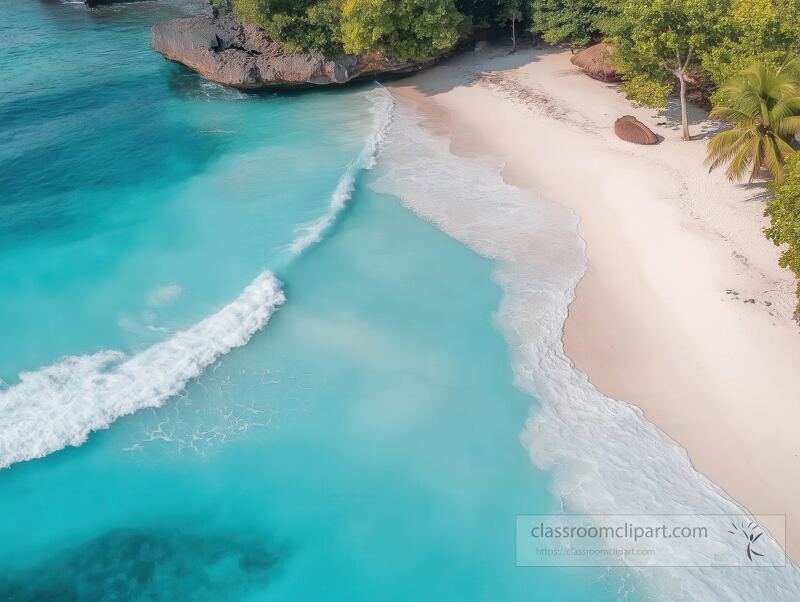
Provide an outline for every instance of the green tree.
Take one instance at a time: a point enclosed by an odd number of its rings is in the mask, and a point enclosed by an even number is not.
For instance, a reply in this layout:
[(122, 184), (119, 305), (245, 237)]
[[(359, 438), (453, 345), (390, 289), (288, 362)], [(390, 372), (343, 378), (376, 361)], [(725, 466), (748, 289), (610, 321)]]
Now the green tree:
[(346, 0), (344, 7), (342, 29), (345, 51), (355, 53), (384, 51), (390, 56), (400, 61), (421, 60), (454, 45), (458, 39), (460, 26), (464, 18), (457, 10), (452, 0)]
[(572, 47), (581, 47), (587, 45), (599, 30), (599, 23), (605, 14), (604, 6), (597, 0), (532, 0), (531, 5), (531, 31), (540, 35), (546, 43), (554, 45), (568, 41)]
[[(720, 38), (717, 44), (703, 59), (703, 68), (718, 87), (728, 81), (742, 70), (757, 61), (765, 62), (777, 68), (791, 56), (800, 52), (800, 0), (732, 0), (725, 25), (726, 35)], [(714, 98), (715, 102), (721, 99), (718, 94)]]
[(794, 73), (795, 65), (791, 63), (782, 68), (775, 69), (764, 63), (756, 63), (747, 69), (719, 91), (728, 102), (713, 108), (710, 117), (730, 123), (733, 127), (714, 136), (708, 144), (707, 163), (712, 170), (728, 162), (727, 175), (732, 180), (738, 180), (749, 170), (749, 182), (753, 181), (763, 167), (767, 168), (776, 182), (780, 183), (784, 176), (784, 164), (788, 156), (794, 153), (790, 141), (800, 129), (800, 86)]
[(677, 81), (680, 95), (682, 130), (684, 140), (690, 140), (686, 97), (689, 73), (698, 68), (702, 59), (724, 35), (729, 9), (729, 0), (621, 0), (613, 3), (613, 15), (603, 21), (609, 32), (608, 42), (616, 48), (615, 58), (621, 71), (626, 91), (639, 101), (649, 105), (662, 106), (666, 103), (666, 96), (671, 91), (670, 80)]
[(333, 54), (342, 52), (341, 17), (343, 0), (233, 0), (234, 11), (242, 22), (255, 24), (263, 28), (271, 39), (283, 42), (289, 52), (307, 52), (320, 51)]
[(498, 13), (496, 18), (499, 24), (504, 25), (510, 22), (511, 26), (512, 48), (511, 53), (516, 52), (516, 23), (520, 21), (524, 18), (523, 7), (523, 0), (501, 0)]
[(771, 226), (765, 230), (765, 235), (778, 246), (787, 245), (780, 257), (780, 265), (791, 270), (798, 279), (796, 292), (798, 301), (796, 308), (795, 318), (800, 322), (800, 153), (795, 153), (786, 161), (786, 178), (781, 184), (775, 183), (772, 189), (776, 196), (768, 205), (764, 214), (771, 219)]

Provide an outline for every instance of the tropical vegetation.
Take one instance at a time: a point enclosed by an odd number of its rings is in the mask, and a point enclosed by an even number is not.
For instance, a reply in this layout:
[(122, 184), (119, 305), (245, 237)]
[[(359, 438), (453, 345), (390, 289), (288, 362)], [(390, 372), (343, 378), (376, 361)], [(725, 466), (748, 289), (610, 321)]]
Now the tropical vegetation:
[(731, 124), (731, 128), (714, 136), (709, 143), (707, 162), (712, 170), (726, 162), (728, 178), (738, 181), (747, 173), (749, 184), (766, 169), (773, 179), (770, 189), (773, 196), (764, 213), (772, 224), (763, 233), (778, 246), (787, 245), (780, 257), (780, 265), (793, 271), (798, 279), (796, 317), (800, 322), (800, 154), (797, 150), (796, 136), (800, 129), (800, 61), (794, 59), (777, 68), (764, 61), (760, 61), (743, 70), (718, 90), (719, 103), (712, 109), (711, 116)]
[(218, 4), (232, 4), (232, 9), (243, 22), (255, 24), (263, 28), (272, 39), (283, 41), (290, 52), (319, 51), (335, 53), (341, 51), (342, 45), (341, 22), (342, 0), (214, 0)]
[(679, 91), (682, 131), (685, 140), (689, 140), (687, 102), (688, 80), (692, 71), (696, 70), (703, 57), (718, 41), (722, 34), (717, 24), (725, 15), (727, 0), (627, 0), (616, 5), (614, 16), (606, 21), (608, 30), (608, 42), (616, 48), (615, 57), (625, 78), (626, 90), (652, 101), (648, 104), (661, 104), (676, 82)]
[(598, 0), (534, 0), (530, 6), (530, 27), (532, 31), (540, 35), (545, 42), (552, 45), (564, 43), (568, 43), (573, 48), (587, 45), (601, 30), (601, 23), (607, 12), (605, 5)]
[(451, 45), (473, 28), (504, 28), (516, 44), (518, 29), (527, 29), (549, 44), (567, 44), (576, 49), (601, 38), (619, 48), (615, 56), (626, 93), (645, 106), (663, 107), (674, 90), (685, 100), (690, 88), (717, 103), (722, 100), (716, 91), (741, 70), (757, 60), (776, 67), (800, 52), (800, 0), (211, 0), (216, 4), (230, 5), (243, 21), (258, 24), (274, 39), (284, 42), (291, 51), (321, 51), (331, 53), (350, 51), (380, 50), (401, 59), (423, 59)]
[(798, 303), (795, 316), (800, 320), (800, 153), (793, 153), (787, 160), (785, 165), (786, 175), (782, 182), (773, 184), (774, 199), (767, 205), (766, 214), (771, 219), (771, 226), (765, 230), (766, 237), (778, 245), (786, 245), (785, 249), (780, 256), (780, 265), (791, 270), (797, 278), (797, 292)]
[(607, 42), (620, 46), (616, 56), (625, 91), (635, 100), (646, 106), (664, 107), (670, 94), (676, 89), (685, 93), (691, 86), (704, 98), (710, 98), (715, 104), (723, 100), (717, 90), (748, 65), (758, 60), (777, 68), (800, 51), (800, 0), (599, 0), (605, 8), (605, 13), (598, 22), (598, 35), (605, 35)]
[(665, 107), (674, 93), (679, 100), (683, 139), (689, 140), (688, 105), (690, 95), (712, 105), (712, 117), (730, 126), (709, 141), (707, 163), (712, 170), (724, 166), (730, 179), (752, 181), (767, 172), (772, 178), (774, 198), (766, 212), (772, 223), (765, 233), (770, 240), (787, 247), (780, 262), (800, 275), (800, 160), (796, 151), (795, 133), (800, 131), (800, 61), (791, 59), (800, 55), (800, 0), (211, 0), (228, 5), (243, 21), (258, 24), (274, 39), (282, 41), (290, 51), (320, 51), (328, 53), (380, 51), (401, 61), (422, 60), (455, 45), (462, 36), (478, 29), (506, 30), (515, 49), (519, 31), (526, 29), (549, 44), (567, 44), (574, 49), (601, 39), (615, 48), (613, 59), (625, 93), (637, 103), (651, 107)]
[(403, 61), (423, 59), (437, 51), (452, 47), (458, 39), (458, 29), (464, 17), (456, 10), (453, 0), (346, 0), (343, 5), (342, 22), (343, 43), (345, 52), (358, 53), (382, 50), (397, 59)]
[(727, 174), (731, 180), (740, 180), (747, 172), (749, 184), (758, 177), (763, 169), (767, 169), (776, 183), (781, 183), (784, 177), (784, 165), (788, 157), (795, 152), (792, 143), (796, 132), (800, 131), (800, 84), (794, 72), (794, 62), (776, 69), (764, 62), (758, 62), (744, 70), (719, 90), (722, 102), (712, 109), (711, 117), (729, 123), (731, 128), (714, 136), (708, 144), (708, 157), (707, 162), (712, 170), (727, 162)]
[(347, 52), (354, 53), (381, 51), (400, 61), (421, 60), (453, 46), (471, 21), (471, 14), (459, 11), (454, 0), (218, 0), (231, 3), (233, 10), (242, 21), (258, 25), (264, 29), (271, 38), (282, 42), (290, 52), (307, 52), (320, 51), (332, 54)]

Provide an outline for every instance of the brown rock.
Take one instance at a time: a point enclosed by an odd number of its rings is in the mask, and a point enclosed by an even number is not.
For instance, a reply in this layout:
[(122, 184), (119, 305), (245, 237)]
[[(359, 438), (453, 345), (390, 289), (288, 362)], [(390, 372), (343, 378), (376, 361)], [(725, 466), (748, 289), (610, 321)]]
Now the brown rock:
[(151, 28), (151, 46), (169, 59), (178, 62), (196, 71), (206, 79), (225, 85), (242, 89), (254, 89), (279, 86), (298, 86), (314, 84), (342, 84), (358, 78), (365, 78), (387, 73), (409, 73), (423, 68), (436, 60), (411, 63), (399, 63), (379, 54), (328, 57), (321, 53), (294, 54), (286, 52), (282, 44), (271, 40), (261, 28), (248, 24), (239, 24), (233, 17), (211, 16), (197, 16), (158, 23)]
[(646, 145), (656, 144), (658, 140), (657, 136), (645, 125), (629, 114), (616, 120), (614, 126), (615, 134), (621, 139), (632, 143)]
[(580, 68), (588, 75), (596, 79), (607, 82), (615, 82), (620, 80), (619, 76), (613, 64), (613, 58), (614, 48), (603, 43), (599, 43), (589, 47), (574, 55), (571, 59), (571, 63)]

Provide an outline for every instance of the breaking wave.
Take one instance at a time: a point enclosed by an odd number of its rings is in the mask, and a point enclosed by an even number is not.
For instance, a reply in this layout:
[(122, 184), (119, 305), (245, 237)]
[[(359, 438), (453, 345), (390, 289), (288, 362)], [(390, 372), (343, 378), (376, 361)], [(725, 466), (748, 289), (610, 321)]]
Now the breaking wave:
[[(265, 270), (249, 284), (232, 303), (184, 331), (135, 355), (113, 350), (105, 350), (91, 355), (71, 356), (38, 370), (20, 373), (18, 384), (0, 389), (0, 470), (18, 462), (42, 457), (69, 446), (78, 446), (84, 443), (91, 432), (109, 427), (117, 419), (142, 409), (159, 407), (183, 390), (190, 380), (199, 377), (208, 366), (235, 348), (245, 345), (256, 332), (264, 328), (273, 313), (285, 300), (281, 284), (271, 272)], [(320, 218), (300, 228), (289, 249), (295, 256), (319, 241), (352, 196), (359, 172), (373, 168), (391, 118), (394, 98), (381, 86), (366, 93), (373, 119), (370, 133), (358, 157), (349, 164), (330, 199), (328, 211)], [(152, 292), (147, 301), (152, 305), (166, 304), (182, 292), (176, 284)]]
[(197, 377), (219, 357), (247, 343), (254, 334), (265, 326), (274, 312), (285, 300), (280, 283), (271, 272), (264, 271), (253, 280), (233, 302), (184, 331), (133, 356), (117, 351), (102, 351), (92, 355), (72, 356), (34, 372), (21, 372), (19, 383), (0, 392), (0, 469), (20, 461), (41, 457), (69, 446), (78, 446), (85, 442), (90, 432), (108, 427), (119, 418), (145, 408), (159, 407), (169, 398), (181, 392), (190, 380)]
[(382, 86), (366, 93), (371, 105), (369, 110), (373, 118), (373, 126), (372, 131), (357, 158), (348, 165), (331, 196), (327, 212), (319, 218), (298, 228), (296, 237), (289, 247), (291, 254), (298, 255), (311, 246), (321, 241), (325, 232), (335, 222), (337, 217), (352, 197), (359, 173), (373, 168), (390, 123), (394, 102), (392, 97)]

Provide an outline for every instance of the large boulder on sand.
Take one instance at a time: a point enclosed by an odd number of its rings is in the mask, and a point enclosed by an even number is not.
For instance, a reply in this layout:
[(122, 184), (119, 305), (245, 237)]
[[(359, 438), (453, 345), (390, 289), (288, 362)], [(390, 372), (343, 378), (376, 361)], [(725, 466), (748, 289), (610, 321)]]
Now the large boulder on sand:
[(580, 68), (588, 75), (596, 79), (607, 82), (612, 82), (619, 81), (619, 76), (613, 64), (613, 58), (614, 48), (603, 43), (599, 43), (585, 49), (571, 57), (571, 63)]
[(657, 135), (644, 124), (631, 115), (626, 115), (616, 120), (614, 126), (615, 134), (621, 139), (632, 143), (646, 145), (656, 144), (658, 141)]
[(271, 40), (262, 29), (250, 24), (241, 24), (231, 16), (210, 15), (177, 19), (156, 24), (151, 28), (151, 46), (169, 59), (178, 62), (196, 71), (206, 79), (225, 85), (242, 89), (254, 89), (279, 86), (297, 86), (313, 84), (342, 84), (357, 78), (363, 78), (388, 73), (409, 73), (425, 67), (433, 61), (406, 63), (397, 62), (379, 53), (328, 57), (321, 53), (294, 54), (287, 52), (281, 43)]

